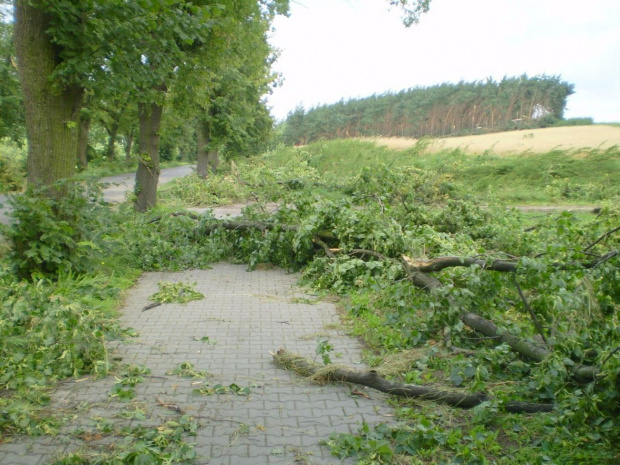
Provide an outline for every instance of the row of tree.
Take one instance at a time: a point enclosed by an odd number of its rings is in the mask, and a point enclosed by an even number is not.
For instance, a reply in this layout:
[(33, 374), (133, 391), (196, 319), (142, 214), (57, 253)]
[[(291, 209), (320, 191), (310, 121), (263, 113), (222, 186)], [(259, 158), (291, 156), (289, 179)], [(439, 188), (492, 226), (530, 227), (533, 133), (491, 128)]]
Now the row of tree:
[(302, 106), (289, 113), (284, 125), (284, 136), (286, 144), (304, 144), (321, 139), (368, 136), (411, 137), (432, 136), (438, 137), (478, 132), (486, 132), (546, 124), (551, 120), (562, 120), (567, 97), (573, 93), (573, 85), (563, 81), (560, 77), (543, 75), (531, 77), (524, 75), (518, 77), (505, 77), (500, 81), (491, 80), (453, 84), (445, 83), (437, 86), (413, 88), (396, 93), (388, 93), (316, 107), (306, 111)]
[[(88, 136), (92, 129), (105, 130), (108, 140), (106, 153), (109, 158), (115, 157), (117, 140), (123, 139), (127, 156), (137, 140), (138, 167), (135, 188), (135, 208), (141, 212), (155, 205), (162, 134), (168, 134), (175, 142), (164, 144), (163, 151), (170, 150), (175, 143), (187, 150), (189, 137), (197, 149), (198, 173), (203, 176), (216, 166), (220, 152), (251, 154), (262, 150), (272, 127), (272, 120), (262, 98), (275, 78), (270, 69), (275, 55), (266, 38), (274, 16), (288, 13), (289, 0), (26, 0), (0, 0), (0, 137), (23, 139), (24, 127), (28, 145), (27, 180), (31, 186), (50, 186), (59, 180), (72, 177), (78, 164), (82, 169), (87, 163)], [(414, 24), (429, 7), (430, 0), (386, 0), (390, 5), (401, 8), (405, 25)], [(49, 196), (62, 195), (61, 191), (50, 189)], [(10, 4), (14, 6), (12, 15), (7, 11)]]
[(28, 142), (28, 184), (40, 187), (74, 175), (76, 165), (86, 168), (89, 135), (93, 127), (107, 134), (106, 156), (114, 159), (118, 140), (123, 140), (127, 157), (133, 152), (139, 162), (136, 176), (135, 205), (140, 212), (155, 205), (159, 170), (161, 135), (191, 139), (197, 148), (199, 173), (205, 177), (223, 151), (246, 154), (262, 150), (272, 128), (272, 121), (263, 98), (275, 77), (270, 70), (274, 54), (266, 39), (274, 15), (288, 11), (288, 0), (144, 0), (128, 2), (119, 0), (15, 0), (12, 21), (3, 22), (0, 29), (0, 51), (2, 55), (0, 94), (0, 137), (22, 138), (25, 132)]

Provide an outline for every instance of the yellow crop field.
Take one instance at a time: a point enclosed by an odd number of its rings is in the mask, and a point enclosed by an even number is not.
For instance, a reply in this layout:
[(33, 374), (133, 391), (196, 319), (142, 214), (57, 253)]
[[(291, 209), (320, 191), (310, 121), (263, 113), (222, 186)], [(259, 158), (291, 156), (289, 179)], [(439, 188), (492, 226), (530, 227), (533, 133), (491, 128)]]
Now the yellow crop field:
[[(468, 153), (477, 154), (489, 151), (497, 155), (504, 155), (519, 154), (524, 152), (543, 153), (556, 149), (577, 151), (582, 148), (594, 148), (605, 149), (615, 145), (620, 146), (620, 127), (605, 125), (588, 125), (526, 130), (438, 139), (433, 139), (426, 152), (432, 153), (447, 149), (459, 148)], [(417, 139), (395, 138), (373, 138), (368, 140), (395, 150), (401, 150), (412, 147), (417, 143)]]

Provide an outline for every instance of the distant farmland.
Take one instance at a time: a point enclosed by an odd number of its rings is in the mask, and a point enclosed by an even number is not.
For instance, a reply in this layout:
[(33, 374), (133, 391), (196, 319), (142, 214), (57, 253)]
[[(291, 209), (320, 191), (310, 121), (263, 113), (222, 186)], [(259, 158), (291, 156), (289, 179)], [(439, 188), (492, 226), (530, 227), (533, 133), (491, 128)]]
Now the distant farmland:
[[(577, 150), (581, 148), (593, 148), (606, 149), (615, 145), (620, 147), (620, 127), (604, 125), (587, 125), (502, 132), (489, 134), (436, 139), (432, 139), (428, 148), (428, 152), (433, 153), (448, 149), (460, 149), (467, 153), (480, 154), (486, 151), (499, 155), (508, 155), (526, 152), (539, 153), (545, 153), (555, 149), (564, 150)], [(412, 147), (417, 143), (417, 139), (397, 138), (370, 138), (371, 141), (395, 150), (400, 150)]]

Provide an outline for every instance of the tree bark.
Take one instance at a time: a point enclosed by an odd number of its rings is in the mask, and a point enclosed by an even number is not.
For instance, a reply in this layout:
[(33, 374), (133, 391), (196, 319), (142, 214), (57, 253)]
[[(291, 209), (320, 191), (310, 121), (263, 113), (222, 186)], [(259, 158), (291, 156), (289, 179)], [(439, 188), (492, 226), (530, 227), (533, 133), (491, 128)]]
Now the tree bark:
[[(57, 89), (52, 85), (51, 76), (61, 62), (58, 46), (52, 43), (50, 36), (46, 33), (50, 25), (50, 17), (41, 9), (28, 0), (15, 0), (15, 27), (14, 32), (16, 52), (19, 64), (19, 73), (23, 96), (28, 146), (27, 179), (29, 185), (38, 186), (48, 186), (61, 179), (74, 176), (78, 143), (78, 117), (83, 95), (83, 89), (76, 85), (67, 85), (62, 89)], [(49, 195), (57, 195), (54, 190)]]
[(484, 269), (501, 272), (516, 272), (518, 263), (516, 260), (495, 260), (488, 262), (486, 260), (469, 257), (446, 256), (437, 258), (432, 260), (416, 260), (403, 256), (409, 267), (425, 273), (441, 271), (446, 268), (453, 267), (469, 267), (477, 265)]
[(210, 150), (207, 154), (207, 163), (212, 173), (216, 173), (218, 167), (220, 163), (219, 152), (216, 150)]
[(87, 151), (88, 147), (89, 135), (89, 131), (91, 123), (91, 117), (88, 115), (80, 115), (79, 121), (78, 132), (78, 143), (77, 158), (79, 169), (82, 171), (86, 169), (88, 165)]
[(125, 161), (129, 161), (131, 158), (131, 152), (133, 144), (134, 138), (134, 131), (132, 128), (125, 136)]
[[(311, 377), (318, 382), (346, 382), (366, 386), (385, 393), (401, 397), (416, 398), (438, 402), (460, 408), (467, 409), (474, 407), (490, 399), (488, 395), (481, 392), (469, 394), (465, 393), (446, 391), (416, 385), (393, 382), (381, 377), (374, 371), (361, 372), (345, 368), (336, 368), (321, 366), (284, 349), (280, 349), (273, 355), (275, 363), (283, 368), (291, 370), (304, 377)], [(530, 413), (549, 412), (553, 410), (553, 404), (541, 404), (521, 402), (507, 402), (504, 406), (505, 410), (512, 413)]]
[(206, 130), (204, 122), (198, 119), (196, 126), (197, 146), (197, 162), (196, 173), (199, 178), (204, 179), (208, 178), (209, 164), (209, 155), (207, 154), (206, 147), (209, 142), (208, 131)]
[(163, 105), (155, 103), (149, 104), (139, 104), (139, 121), (140, 125), (139, 138), (139, 162), (135, 180), (134, 195), (135, 193), (134, 207), (136, 211), (143, 212), (156, 206), (157, 196), (157, 188), (160, 171), (159, 162), (159, 149), (161, 120), (163, 109)]
[(111, 160), (115, 160), (115, 155), (116, 139), (118, 134), (119, 124), (115, 120), (110, 126), (108, 130), (108, 142), (106, 151), (106, 155), (107, 159)]
[(220, 163), (218, 151), (210, 149), (207, 151), (206, 149), (211, 141), (209, 128), (204, 122), (199, 119), (196, 126), (197, 144), (197, 164), (196, 173), (200, 178), (205, 179), (208, 177), (209, 171), (215, 173)]

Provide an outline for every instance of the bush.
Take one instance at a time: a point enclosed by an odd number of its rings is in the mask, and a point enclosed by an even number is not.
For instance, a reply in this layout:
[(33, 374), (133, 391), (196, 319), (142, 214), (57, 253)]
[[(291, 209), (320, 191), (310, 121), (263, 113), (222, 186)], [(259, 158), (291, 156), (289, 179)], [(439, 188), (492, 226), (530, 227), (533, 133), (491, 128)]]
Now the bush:
[(12, 247), (9, 253), (9, 261), (17, 275), (26, 279), (36, 279), (64, 272), (84, 273), (92, 269), (92, 264), (107, 252), (109, 224), (107, 220), (107, 208), (103, 205), (101, 187), (95, 184), (82, 185), (73, 181), (64, 181), (52, 187), (66, 194), (55, 198), (49, 195), (49, 190), (29, 188), (24, 194), (10, 197), (9, 201), (12, 206), (11, 215), (15, 221), (4, 232)]

